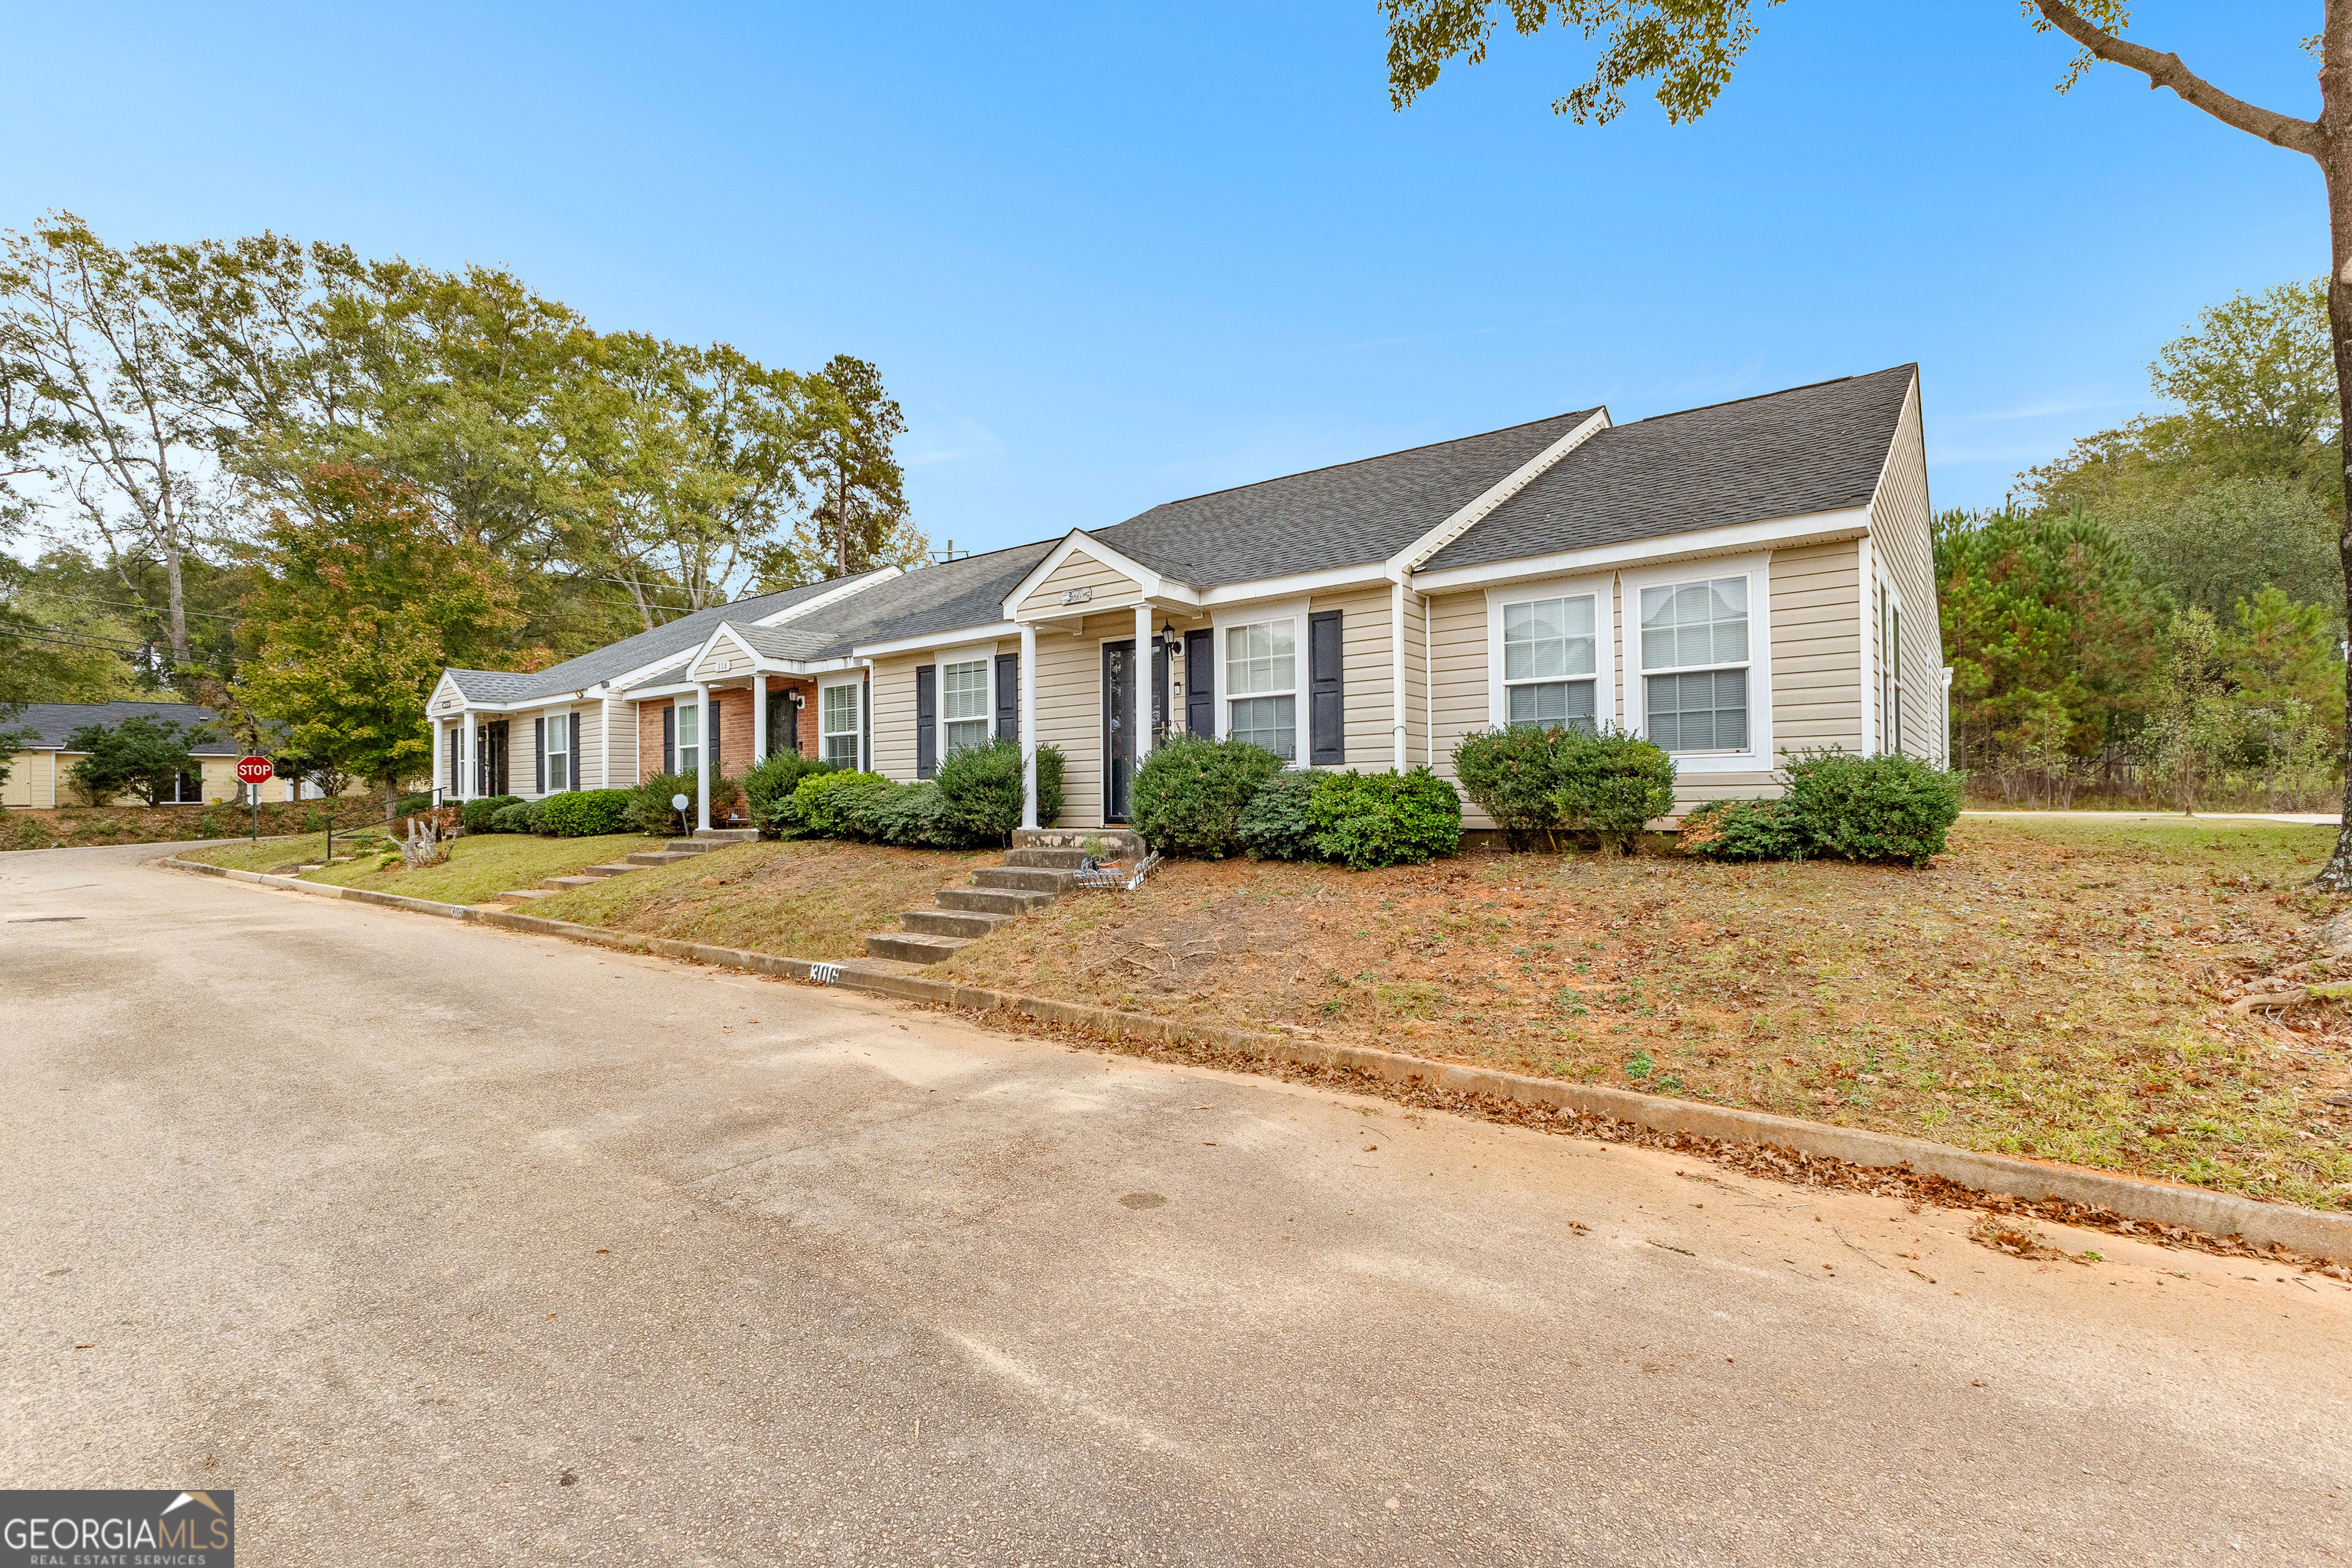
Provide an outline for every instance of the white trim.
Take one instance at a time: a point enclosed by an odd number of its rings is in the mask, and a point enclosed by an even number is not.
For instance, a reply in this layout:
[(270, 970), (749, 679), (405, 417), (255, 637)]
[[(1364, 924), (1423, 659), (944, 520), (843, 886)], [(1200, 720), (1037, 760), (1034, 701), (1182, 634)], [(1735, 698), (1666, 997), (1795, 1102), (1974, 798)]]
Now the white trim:
[(904, 574), (899, 567), (891, 564), (844, 581), (834, 588), (765, 616), (754, 618), (750, 624), (762, 627), (781, 625)]
[(569, 721), (572, 710), (568, 707), (547, 710), (538, 716), (546, 721), (546, 730), (551, 731), (559, 717), (563, 721), (565, 734), (564, 745), (562, 753), (567, 760), (567, 781), (562, 791), (545, 788), (546, 763), (549, 758), (558, 753), (549, 747), (543, 731), (540, 739), (541, 755), (537, 771), (542, 786), (538, 793), (541, 798), (557, 793), (570, 793), (579, 789), (576, 758), (572, 758), (569, 740)]
[(866, 700), (866, 682), (861, 672), (829, 680), (819, 680), (817, 687), (817, 755), (821, 761), (828, 757), (827, 739), (829, 734), (824, 726), (824, 693), (830, 689), (845, 687), (853, 690), (851, 729), (846, 732), (851, 738), (857, 763), (857, 771), (866, 771), (863, 737), (866, 726), (863, 704)]
[(1617, 723), (1617, 637), (1612, 574), (1590, 575), (1493, 587), (1486, 591), (1488, 715), (1489, 728), (1501, 729), (1508, 725), (1507, 691), (1504, 681), (1503, 613), (1505, 605), (1545, 599), (1590, 596), (1595, 600), (1595, 725), (1603, 729)]
[[(994, 686), (993, 665), (997, 648), (993, 640), (942, 649), (929, 660), (934, 669), (934, 769), (948, 758), (948, 717), (946, 711), (945, 671), (950, 665), (977, 663), (983, 665), (983, 692), (986, 699), (980, 721), (984, 722), (988, 738), (994, 738)], [(968, 718), (959, 722), (975, 722)]]
[(1024, 773), (1024, 827), (1032, 831), (1039, 827), (1036, 721), (1036, 692), (1037, 636), (1034, 625), (1024, 625), (1020, 628), (1018, 741), (1022, 748)]
[[(1022, 616), (1019, 606), (1049, 579), (1074, 551), (1083, 548), (1096, 561), (1134, 582), (1144, 600), (1170, 597), (1188, 605), (1200, 604), (1200, 595), (1189, 585), (1171, 581), (1082, 529), (1072, 529), (1008, 593), (1000, 604), (1005, 621), (1042, 621), (1066, 618), (1066, 606), (1049, 606), (1055, 613)], [(1104, 611), (1127, 608), (1122, 605), (1105, 605)]]
[(1199, 596), (1199, 605), (1207, 609), (1325, 594), (1393, 580), (1381, 563), (1378, 562), (1323, 569), (1314, 572), (1236, 583), (1205, 590)]
[(1620, 574), (1624, 612), (1619, 618), (1619, 654), (1625, 674), (1625, 728), (1632, 733), (1646, 734), (1646, 694), (1636, 685), (1645, 675), (1638, 651), (1641, 630), (1640, 594), (1643, 588), (1732, 575), (1746, 575), (1748, 580), (1748, 746), (1738, 752), (1673, 753), (1677, 774), (1773, 771), (1775, 764), (1771, 722), (1774, 690), (1770, 665), (1771, 634), (1769, 552), (1724, 559), (1665, 563)]
[(1283, 693), (1234, 693), (1228, 667), (1225, 633), (1233, 627), (1287, 619), (1294, 621), (1294, 727), (1292, 768), (1311, 767), (1311, 716), (1309, 625), (1311, 600), (1301, 596), (1288, 601), (1221, 606), (1211, 613), (1215, 733), (1220, 742), (1230, 736), (1230, 707), (1234, 700)]
[[(1391, 772), (1400, 774), (1407, 772), (1408, 731), (1404, 644), (1406, 589), (1401, 576), (1392, 582), (1391, 617)], [(1342, 637), (1342, 659), (1344, 675), (1344, 636)]]
[(695, 698), (698, 737), (696, 805), (697, 832), (708, 832), (711, 827), (710, 812), (710, 782), (715, 736), (704, 735), (703, 731), (709, 728), (709, 687), (706, 684), (697, 684)]
[(1612, 422), (1605, 405), (1535, 457), (1389, 559), (1383, 565), (1387, 573), (1409, 572), (1454, 541), (1585, 441), (1611, 427)]
[(979, 641), (991, 641), (1018, 635), (1024, 623), (1006, 620), (975, 626), (957, 627), (878, 643), (855, 645), (850, 657), (869, 659)]
[(1611, 568), (1641, 568), (1717, 553), (1750, 552), (1760, 547), (1785, 548), (1867, 535), (1871, 521), (1866, 506), (1641, 539), (1601, 546), (1412, 574), (1409, 584), (1423, 595), (1532, 579), (1574, 575)]
[(1871, 538), (1864, 536), (1857, 544), (1859, 664), (1857, 675), (1861, 689), (1859, 754), (1865, 757), (1874, 755), (1877, 721), (1873, 649), (1874, 634), (1873, 596), (1870, 591), (1876, 572)]
[[(749, 659), (755, 669), (761, 665), (763, 657), (748, 644), (731, 623), (720, 622), (688, 658), (687, 670), (689, 679), (709, 679), (701, 668), (722, 641), (731, 646), (740, 657)], [(717, 676), (719, 679), (732, 680), (745, 672), (730, 669)]]

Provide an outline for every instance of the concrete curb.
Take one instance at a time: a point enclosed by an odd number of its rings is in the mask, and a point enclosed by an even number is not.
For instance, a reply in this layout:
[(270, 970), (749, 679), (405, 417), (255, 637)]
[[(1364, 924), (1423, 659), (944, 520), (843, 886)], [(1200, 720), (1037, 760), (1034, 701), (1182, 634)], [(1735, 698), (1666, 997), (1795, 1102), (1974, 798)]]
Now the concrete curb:
[(855, 963), (834, 964), (628, 933), (494, 909), (460, 906), (188, 862), (173, 857), (160, 862), (166, 867), (318, 895), (335, 897), (786, 979), (830, 984), (972, 1013), (1002, 1012), (1109, 1037), (1170, 1044), (1205, 1045), (1273, 1061), (1346, 1069), (1374, 1079), (1612, 1118), (1659, 1132), (1789, 1150), (1865, 1167), (1901, 1167), (1982, 1192), (2032, 1201), (2050, 1199), (2106, 1209), (2131, 1221), (2184, 1227), (2265, 1247), (2277, 1244), (2311, 1257), (2352, 1263), (2352, 1217), (2166, 1183), (1972, 1152), (1911, 1137), (1432, 1060), (1371, 1047), (1300, 1040), (1277, 1031), (1199, 1024), (969, 986)]

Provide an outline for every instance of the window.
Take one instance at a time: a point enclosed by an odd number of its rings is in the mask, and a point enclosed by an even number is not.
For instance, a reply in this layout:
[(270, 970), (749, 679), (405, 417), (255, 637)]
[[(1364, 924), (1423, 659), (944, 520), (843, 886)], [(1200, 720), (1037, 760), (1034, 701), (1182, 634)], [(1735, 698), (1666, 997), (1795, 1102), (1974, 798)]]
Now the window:
[(1597, 669), (1596, 599), (1591, 595), (1503, 605), (1502, 639), (1507, 721), (1510, 727), (1593, 727), (1596, 717)]
[(1643, 588), (1640, 595), (1642, 669), (1644, 674), (1645, 736), (1670, 752), (1741, 752), (1749, 749), (1749, 584), (1746, 575)]
[(700, 716), (696, 703), (691, 699), (675, 703), (678, 772), (685, 774), (692, 774), (698, 772)]
[(1884, 584), (1877, 590), (1880, 603), (1881, 705), (1884, 748), (1890, 754), (1902, 750), (1903, 684), (1902, 679), (1899, 604)]
[(1297, 760), (1297, 672), (1296, 620), (1286, 618), (1225, 628), (1229, 738), (1262, 746), (1288, 762)]
[(572, 787), (570, 771), (570, 713), (559, 710), (545, 717), (545, 793), (560, 793)]
[(988, 744), (991, 728), (990, 659), (984, 658), (946, 665), (940, 671), (941, 743), (939, 751), (942, 758), (968, 748)]
[(837, 767), (856, 769), (860, 763), (859, 744), (858, 686), (851, 682), (824, 688), (821, 696), (821, 721), (822, 754), (824, 761)]

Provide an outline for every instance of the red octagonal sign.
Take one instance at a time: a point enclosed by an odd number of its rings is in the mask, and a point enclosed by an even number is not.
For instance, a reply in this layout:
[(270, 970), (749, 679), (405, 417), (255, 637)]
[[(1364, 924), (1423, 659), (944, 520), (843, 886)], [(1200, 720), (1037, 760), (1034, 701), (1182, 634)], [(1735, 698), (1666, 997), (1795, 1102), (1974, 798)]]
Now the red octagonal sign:
[(249, 784), (257, 784), (270, 780), (275, 773), (271, 763), (266, 757), (247, 756), (240, 760), (236, 767), (236, 776), (240, 782)]

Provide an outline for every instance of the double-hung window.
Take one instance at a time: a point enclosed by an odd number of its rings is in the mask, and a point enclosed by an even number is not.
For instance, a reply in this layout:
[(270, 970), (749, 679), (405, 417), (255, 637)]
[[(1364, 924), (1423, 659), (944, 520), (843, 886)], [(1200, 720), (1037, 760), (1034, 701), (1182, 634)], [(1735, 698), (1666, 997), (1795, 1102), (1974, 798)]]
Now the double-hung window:
[(688, 698), (675, 704), (678, 772), (684, 774), (694, 774), (699, 768), (699, 735), (702, 716), (697, 702)]
[(571, 716), (567, 710), (547, 713), (544, 723), (545, 792), (550, 794), (564, 792), (572, 787), (569, 750), (570, 742)]
[(1584, 595), (1504, 604), (1502, 610), (1503, 680), (1508, 727), (1593, 728), (1597, 712), (1598, 651), (1596, 595)]
[(1903, 692), (1899, 602), (1883, 584), (1880, 588), (1881, 710), (1885, 751), (1892, 754), (1902, 751)]
[(943, 758), (962, 750), (988, 744), (992, 721), (990, 679), (992, 659), (982, 658), (944, 665), (940, 672), (941, 743), (939, 754)]
[(1744, 574), (1645, 587), (1640, 591), (1640, 636), (1646, 738), (1670, 752), (1738, 752), (1750, 749), (1750, 652), (1749, 578)]
[(1297, 620), (1286, 618), (1225, 627), (1228, 738), (1260, 745), (1289, 763), (1297, 760)]
[(824, 761), (839, 768), (856, 769), (860, 763), (859, 745), (858, 685), (852, 681), (824, 688), (820, 699), (822, 753)]

